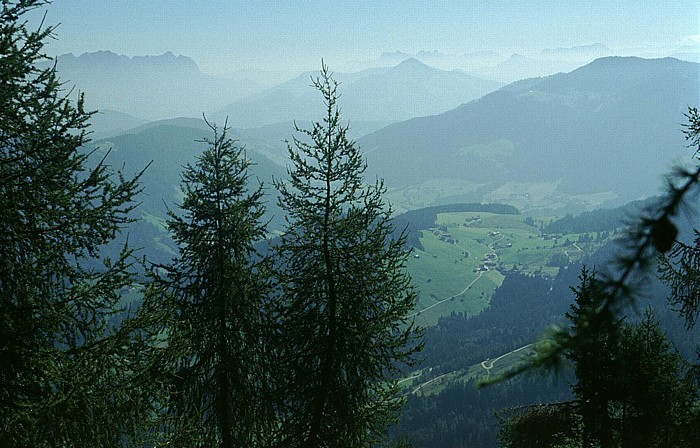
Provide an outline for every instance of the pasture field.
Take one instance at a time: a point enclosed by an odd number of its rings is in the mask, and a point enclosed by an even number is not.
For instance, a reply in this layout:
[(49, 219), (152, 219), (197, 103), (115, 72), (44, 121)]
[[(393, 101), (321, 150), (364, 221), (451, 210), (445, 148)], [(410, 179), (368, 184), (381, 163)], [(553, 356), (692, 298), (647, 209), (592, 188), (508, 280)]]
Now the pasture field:
[(420, 294), (418, 305), (415, 311), (416, 321), (422, 326), (434, 325), (440, 317), (454, 312), (475, 315), (488, 306), (492, 294), (501, 283), (508, 270), (515, 269), (528, 273), (554, 277), (558, 272), (560, 266), (576, 261), (600, 247), (606, 241), (595, 234), (571, 234), (543, 237), (539, 228), (551, 221), (552, 217), (528, 217), (521, 215), (508, 215), (479, 212), (439, 213), (435, 228), (423, 230), (420, 240), (425, 250), (413, 249), (407, 264), (409, 273)]

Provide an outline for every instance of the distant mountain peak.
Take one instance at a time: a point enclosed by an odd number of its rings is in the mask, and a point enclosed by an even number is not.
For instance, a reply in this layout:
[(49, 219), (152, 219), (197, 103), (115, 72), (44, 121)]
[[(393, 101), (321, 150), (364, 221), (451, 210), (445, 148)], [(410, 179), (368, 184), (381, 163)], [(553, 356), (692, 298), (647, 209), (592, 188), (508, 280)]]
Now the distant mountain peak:
[(508, 57), (507, 62), (509, 62), (530, 61), (531, 60), (527, 57), (519, 53), (513, 53)]
[(426, 65), (417, 59), (412, 57), (401, 62), (399, 65), (403, 65), (410, 66), (408, 65), (419, 66), (424, 66)]
[(587, 45), (580, 45), (569, 47), (546, 48), (542, 50), (542, 55), (551, 55), (574, 54), (584, 55), (587, 54), (610, 54), (612, 53), (610, 49), (601, 43), (595, 43)]
[(407, 69), (414, 70), (437, 70), (412, 57), (404, 60), (394, 67), (395, 70)]
[[(381, 177), (396, 195), (409, 203), (418, 197), (413, 191), (429, 191), (428, 185), (446, 185), (450, 182), (467, 182), (478, 187), (457, 196), (454, 190), (431, 193), (430, 203), (446, 203), (458, 197), (476, 201), (490, 201), (495, 197), (507, 202), (520, 200), (530, 187), (532, 193), (547, 183), (557, 194), (542, 196), (542, 207), (578, 206), (580, 198), (604, 194), (616, 199), (636, 198), (653, 192), (650, 180), (661, 176), (670, 162), (676, 158), (687, 157), (687, 149), (678, 128), (688, 104), (697, 99), (700, 65), (671, 59), (653, 59), (605, 57), (572, 71), (541, 78), (519, 81), (447, 112), (395, 123), (358, 139), (358, 145), (367, 149), (368, 177)], [(634, 169), (624, 169), (630, 166), (630, 160), (634, 160)], [(561, 203), (553, 197), (567, 198)], [(527, 199), (527, 207), (536, 207)]]
[(404, 52), (397, 50), (393, 52), (382, 52), (380, 55), (380, 59), (382, 58), (397, 57), (403, 57), (408, 58), (412, 57), (408, 54)]
[(421, 50), (415, 55), (418, 57), (438, 58), (445, 57), (445, 54), (437, 50)]
[[(211, 112), (249, 93), (249, 83), (216, 78), (203, 73), (193, 59), (187, 56), (175, 54), (169, 51), (159, 55), (125, 56), (106, 50), (84, 53), (78, 56), (70, 53), (58, 56), (56, 61), (59, 78), (85, 92), (88, 108), (101, 109), (110, 109), (149, 119), (158, 119), (176, 116), (200, 116), (202, 111)], [(53, 61), (46, 61), (47, 68)]]
[(88, 65), (93, 64), (118, 64), (126, 66), (140, 66), (152, 64), (155, 65), (174, 65), (200, 71), (195, 61), (188, 57), (183, 55), (175, 55), (169, 51), (159, 55), (128, 56), (115, 53), (108, 50), (99, 50), (94, 52), (86, 52), (76, 57), (73, 53), (69, 53), (58, 56), (59, 63), (64, 62), (84, 64)]
[(576, 72), (606, 69), (623, 69), (631, 67), (659, 67), (668, 68), (674, 66), (689, 64), (693, 64), (692, 62), (688, 62), (669, 57), (663, 58), (653, 58), (651, 59), (634, 56), (607, 56), (599, 58), (573, 71)]

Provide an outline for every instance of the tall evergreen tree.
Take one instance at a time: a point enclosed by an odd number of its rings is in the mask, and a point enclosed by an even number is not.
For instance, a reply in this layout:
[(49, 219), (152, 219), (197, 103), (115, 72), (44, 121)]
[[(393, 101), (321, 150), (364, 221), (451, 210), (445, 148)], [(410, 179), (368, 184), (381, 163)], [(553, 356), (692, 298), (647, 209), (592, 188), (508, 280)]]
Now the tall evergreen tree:
[[(636, 325), (626, 324), (611, 313), (595, 313), (608, 298), (603, 284), (584, 268), (579, 287), (575, 289), (576, 301), (568, 315), (573, 330), (582, 336), (581, 342), (567, 351), (567, 356), (573, 363), (577, 381), (573, 386), (576, 403), (575, 410), (581, 424), (579, 437), (573, 446), (588, 447), (695, 447), (700, 441), (697, 408), (698, 390), (692, 379), (689, 366), (671, 345), (655, 320), (652, 310), (648, 310), (644, 319)], [(533, 432), (516, 419), (504, 425), (505, 446), (518, 446), (523, 436)], [(572, 419), (561, 421), (550, 417), (546, 423), (555, 426), (553, 433), (571, 431)], [(536, 446), (548, 446), (540, 438)]]
[(647, 310), (644, 320), (635, 325), (624, 326), (621, 336), (620, 345), (619, 396), (616, 411), (620, 420), (620, 446), (632, 448), (657, 447), (696, 447), (700, 442), (700, 428), (698, 418), (698, 410), (694, 408), (698, 398), (698, 391), (689, 374), (689, 365), (673, 347), (655, 319), (653, 310)]
[(210, 125), (215, 137), (204, 140), (209, 146), (193, 165), (186, 166), (182, 176), (185, 195), (181, 207), (184, 214), (170, 213), (168, 224), (180, 249), (180, 254), (171, 265), (159, 267), (164, 271), (148, 295), (143, 314), (156, 313), (157, 354), (156, 359), (157, 369), (165, 375), (166, 391), (164, 437), (160, 440), (178, 446), (249, 447), (263, 445), (269, 419), (263, 408), (261, 395), (265, 379), (263, 364), (262, 340), (264, 299), (269, 288), (268, 262), (255, 251), (254, 244), (265, 237), (265, 227), (261, 220), (264, 210), (261, 200), (262, 186), (249, 191), (248, 184), (250, 161), (228, 136), (226, 126), (220, 132), (215, 125)]
[(279, 247), (281, 270), (279, 275), (283, 305), (280, 314), (282, 333), (282, 359), (286, 366), (280, 389), (282, 396), (282, 445), (301, 447), (367, 447), (376, 443), (401, 402), (395, 395), (397, 389), (391, 375), (401, 363), (410, 363), (416, 347), (414, 327), (405, 317), (413, 307), (416, 295), (404, 270), (405, 257), (404, 238), (392, 239), (391, 211), (382, 198), (384, 188), (381, 181), (369, 186), (364, 184), (365, 163), (359, 149), (347, 136), (347, 128), (341, 124), (337, 103), (337, 85), (324, 64), (319, 78), (313, 81), (325, 100), (326, 114), (322, 122), (314, 123), (312, 129), (296, 129), (300, 134), (288, 148), (292, 163), (289, 183), (276, 183), (281, 195), (280, 205), (288, 214), (288, 226)]
[[(693, 229), (695, 236), (693, 244), (688, 244), (682, 241), (676, 241), (671, 252), (666, 256), (662, 257), (659, 270), (661, 279), (671, 287), (670, 303), (679, 310), (680, 314), (685, 318), (688, 328), (694, 327), (700, 310), (700, 228)], [(690, 146), (697, 148), (694, 157), (697, 163), (700, 159), (700, 114), (697, 108), (689, 108), (687, 115), (688, 121), (683, 132)], [(700, 174), (695, 179), (696, 184), (700, 184)]]
[[(582, 335), (582, 342), (573, 349), (567, 352), (567, 357), (573, 362), (577, 383), (572, 387), (577, 400), (577, 406), (582, 422), (583, 448), (598, 446), (605, 448), (613, 448), (613, 424), (612, 405), (619, 387), (619, 344), (621, 325), (610, 311), (598, 313), (598, 309), (602, 307), (607, 297), (604, 286), (585, 267), (580, 277), (581, 282), (578, 288), (574, 289), (576, 300), (567, 316), (571, 324), (572, 330)], [(590, 319), (591, 314), (596, 318)]]
[(128, 388), (133, 359), (129, 331), (114, 324), (120, 298), (119, 289), (131, 283), (127, 249), (114, 261), (95, 262), (101, 246), (113, 240), (134, 206), (132, 199), (138, 190), (137, 179), (116, 178), (103, 160), (97, 164), (80, 149), (86, 142), (86, 127), (90, 114), (84, 111), (82, 97), (75, 104), (67, 98), (53, 68), (39, 69), (37, 64), (46, 59), (42, 52), (44, 41), (52, 36), (52, 27), (30, 31), (24, 16), (45, 2), (35, 0), (2, 1), (0, 5), (0, 413), (0, 446), (123, 446), (130, 433), (130, 424), (138, 420), (135, 397)]

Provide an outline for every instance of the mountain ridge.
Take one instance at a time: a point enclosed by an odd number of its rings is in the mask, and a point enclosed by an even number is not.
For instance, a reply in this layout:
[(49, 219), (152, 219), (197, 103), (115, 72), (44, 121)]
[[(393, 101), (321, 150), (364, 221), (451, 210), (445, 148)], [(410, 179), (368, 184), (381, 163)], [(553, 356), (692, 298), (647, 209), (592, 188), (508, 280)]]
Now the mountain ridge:
[[(385, 67), (366, 69), (358, 72), (334, 73), (334, 78), (340, 82), (339, 92), (345, 117), (355, 118), (365, 121), (387, 122), (404, 120), (412, 117), (428, 115), (444, 111), (493, 91), (502, 86), (501, 83), (482, 79), (459, 71), (446, 71), (433, 68), (412, 57), (392, 67)], [(228, 105), (216, 113), (217, 117), (229, 116), (236, 127), (257, 127), (292, 120), (306, 121), (314, 120), (323, 115), (323, 105), (314, 89), (309, 87), (312, 78), (318, 76), (318, 72), (308, 72), (282, 84)]]
[[(520, 81), (441, 114), (396, 123), (357, 139), (368, 157), (368, 176), (384, 177), (388, 188), (403, 188), (441, 179), (460, 179), (484, 186), (492, 193), (509, 182), (550, 184), (554, 187), (550, 194), (587, 194), (610, 192), (622, 202), (656, 193), (649, 189), (667, 169), (673, 157), (689, 157), (679, 126), (688, 107), (700, 101), (698, 90), (700, 65), (673, 59), (649, 60), (638, 58), (602, 58), (568, 73)], [(482, 195), (459, 200), (471, 201), (500, 199)], [(442, 203), (438, 196), (433, 204)], [(515, 195), (527, 192), (510, 191)]]
[[(155, 120), (179, 116), (196, 116), (216, 110), (228, 103), (260, 89), (254, 82), (247, 80), (237, 81), (214, 77), (203, 73), (192, 58), (167, 52), (156, 56), (125, 56), (106, 50), (77, 55), (70, 53), (60, 55), (55, 60), (58, 75), (68, 91), (74, 86), (74, 93), (84, 93), (87, 108), (100, 110), (107, 109), (127, 114), (143, 120)], [(51, 66), (55, 61), (45, 61), (43, 68)]]

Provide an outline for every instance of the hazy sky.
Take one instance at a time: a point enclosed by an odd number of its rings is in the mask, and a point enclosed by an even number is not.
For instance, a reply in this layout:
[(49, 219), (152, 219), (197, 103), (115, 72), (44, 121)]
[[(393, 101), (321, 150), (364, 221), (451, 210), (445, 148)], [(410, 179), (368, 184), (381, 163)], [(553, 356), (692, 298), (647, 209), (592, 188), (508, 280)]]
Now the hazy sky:
[(330, 63), (377, 58), (381, 52), (433, 50), (455, 55), (478, 50), (495, 50), (503, 53), (539, 51), (544, 48), (565, 47), (601, 43), (617, 54), (649, 56), (660, 56), (671, 53), (687, 42), (700, 42), (700, 2), (696, 0), (596, 0), (428, 1), (321, 1), (148, 0), (55, 0), (46, 9), (48, 24), (62, 23), (56, 31), (58, 39), (47, 48), (53, 54), (90, 52), (100, 50), (108, 50), (127, 55), (157, 55), (167, 51), (192, 57), (205, 72), (220, 74), (241, 69), (316, 68), (322, 56)]

